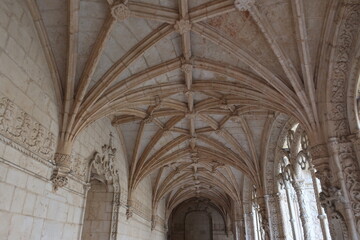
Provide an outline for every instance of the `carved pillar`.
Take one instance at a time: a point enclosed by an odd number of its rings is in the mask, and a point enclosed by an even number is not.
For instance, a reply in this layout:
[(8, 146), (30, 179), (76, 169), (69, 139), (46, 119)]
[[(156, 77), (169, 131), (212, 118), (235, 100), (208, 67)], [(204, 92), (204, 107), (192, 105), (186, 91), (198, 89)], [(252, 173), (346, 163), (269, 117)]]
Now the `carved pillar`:
[(311, 228), (311, 222), (309, 221), (309, 217), (306, 208), (306, 199), (304, 195), (304, 180), (295, 180), (297, 181), (293, 181), (293, 186), (296, 193), (297, 198), (299, 206), (300, 216), (300, 217), (302, 224), (304, 234), (304, 238), (305, 240), (309, 240), (312, 239)]
[(313, 186), (316, 202), (318, 213), (318, 219), (319, 219), (322, 231), (323, 239), (326, 240), (330, 240), (331, 238), (328, 229), (327, 225), (326, 216), (320, 202), (319, 197), (319, 191), (317, 182), (315, 174), (315, 170), (312, 163), (310, 163), (310, 165), (309, 169), (311, 173), (312, 180)]
[(71, 171), (71, 158), (72, 142), (68, 141), (60, 141), (58, 145), (57, 151), (54, 156), (54, 161), (56, 165), (56, 167), (53, 171), (53, 173), (51, 177), (51, 181), (53, 182), (53, 187), (55, 191), (59, 188), (66, 186), (68, 182), (68, 175)]
[(268, 195), (264, 195), (265, 207), (266, 207), (268, 223), (268, 232), (269, 230), (268, 234), (270, 239), (274, 239), (274, 238), (271, 226), (272, 224), (271, 220), (271, 216), (269, 200), (270, 196)]
[(258, 200), (259, 210), (259, 217), (260, 217), (259, 221), (264, 232), (262, 240), (263, 239), (267, 240), (270, 239), (270, 228), (268, 218), (269, 220), (268, 207), (265, 199), (265, 195), (264, 197), (260, 197), (256, 200)]
[(235, 211), (234, 212), (233, 220), (234, 218), (233, 227), (234, 238), (237, 239), (245, 239), (245, 233), (244, 214), (244, 207), (241, 201), (235, 201), (233, 205)]
[(245, 233), (244, 220), (242, 219), (235, 219), (234, 222), (234, 230), (235, 238), (236, 240), (240, 240), (245, 239)]
[[(332, 239), (348, 239), (344, 237), (348, 232), (345, 226), (345, 221), (340, 213), (339, 208), (341, 204), (341, 200), (339, 194), (339, 189), (333, 185), (336, 180), (332, 173), (335, 172), (333, 168), (331, 168), (329, 158), (328, 146), (324, 144), (318, 144), (320, 145), (313, 146), (310, 150), (312, 162), (316, 170), (315, 176), (320, 180), (322, 191), (319, 195), (319, 200), (321, 204), (324, 208), (328, 218), (329, 222), (329, 228)], [(335, 230), (335, 226), (339, 224), (344, 225), (342, 228), (343, 233), (339, 233)]]
[(284, 240), (286, 239), (285, 226), (284, 218), (285, 214), (283, 208), (283, 204), (285, 201), (285, 197), (283, 193), (282, 192), (278, 192), (276, 195), (277, 209), (278, 215), (278, 219), (279, 225), (278, 223), (279, 233), (279, 238), (280, 240)]
[(289, 185), (288, 181), (284, 180), (284, 187), (286, 194), (287, 201), (288, 203), (288, 207), (290, 218), (291, 227), (293, 236), (293, 239), (295, 240), (297, 239), (295, 223), (294, 214), (294, 209), (292, 200), (290, 196), (289, 189)]
[(245, 234), (246, 238), (244, 239), (255, 239), (255, 235), (254, 222), (253, 214), (251, 210), (251, 206), (248, 206), (251, 204), (247, 204), (243, 206), (246, 212), (245, 212), (244, 216)]
[(339, 144), (336, 137), (334, 137), (329, 139), (329, 151), (334, 162), (334, 165), (336, 173), (337, 179), (341, 188), (341, 192), (343, 196), (343, 197), (342, 201), (344, 206), (345, 220), (347, 224), (349, 232), (349, 234), (352, 240), (358, 240), (359, 238), (357, 231), (355, 218), (354, 215), (350, 200), (349, 195), (344, 176), (343, 170), (341, 165), (341, 161), (339, 155)]

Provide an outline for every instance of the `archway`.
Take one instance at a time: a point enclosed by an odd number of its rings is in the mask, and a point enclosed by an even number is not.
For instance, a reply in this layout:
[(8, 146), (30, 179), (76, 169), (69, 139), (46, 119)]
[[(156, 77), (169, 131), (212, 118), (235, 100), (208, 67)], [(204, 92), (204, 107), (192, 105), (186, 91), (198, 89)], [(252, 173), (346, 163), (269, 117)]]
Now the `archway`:
[(185, 218), (185, 240), (209, 240), (213, 239), (212, 236), (212, 223), (210, 214), (204, 210), (199, 210), (197, 211), (193, 211), (188, 213)]
[(114, 193), (112, 187), (107, 185), (103, 182), (93, 178), (90, 182), (91, 187), (88, 192), (87, 197), (85, 211), (82, 240), (106, 240), (110, 239), (111, 232), (112, 206), (112, 202)]

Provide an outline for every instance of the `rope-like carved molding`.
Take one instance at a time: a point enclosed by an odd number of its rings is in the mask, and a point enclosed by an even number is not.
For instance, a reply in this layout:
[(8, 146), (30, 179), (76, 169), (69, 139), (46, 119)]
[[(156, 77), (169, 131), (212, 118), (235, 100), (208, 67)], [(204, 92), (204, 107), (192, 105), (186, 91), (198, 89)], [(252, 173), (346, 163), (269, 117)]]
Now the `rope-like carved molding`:
[(42, 160), (42, 162), (53, 163), (53, 155), (55, 151), (55, 138), (54, 134), (47, 129), (19, 107), (9, 99), (3, 96), (0, 100), (0, 134), (20, 146), (24, 148), (24, 150), (18, 147), (14, 147), (26, 154), (32, 157), (32, 154), (28, 153), (25, 149), (39, 157), (35, 157), (36, 160)]

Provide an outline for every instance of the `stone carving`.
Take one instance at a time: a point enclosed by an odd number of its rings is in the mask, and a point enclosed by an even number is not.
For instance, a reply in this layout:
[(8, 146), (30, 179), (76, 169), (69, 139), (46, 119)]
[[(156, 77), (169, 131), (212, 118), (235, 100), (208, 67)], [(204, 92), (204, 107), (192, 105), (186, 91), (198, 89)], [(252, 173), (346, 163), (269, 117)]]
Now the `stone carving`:
[(85, 180), (86, 174), (88, 170), (87, 166), (88, 166), (86, 159), (82, 158), (79, 154), (72, 153), (71, 157), (73, 160), (71, 164), (71, 170), (73, 175), (81, 179), (81, 180)]
[(191, 29), (191, 22), (188, 20), (182, 19), (178, 21), (177, 20), (174, 26), (175, 30), (178, 32), (182, 35), (190, 31)]
[(119, 21), (123, 21), (127, 19), (129, 17), (131, 13), (129, 8), (123, 3), (116, 3), (111, 9), (111, 13), (114, 18)]
[(112, 218), (111, 227), (111, 240), (116, 240), (117, 238), (117, 231), (118, 221), (119, 209), (121, 204), (120, 199), (120, 192), (118, 191), (114, 193), (113, 200)]
[(56, 169), (54, 170), (52, 175), (50, 179), (53, 183), (53, 188), (55, 191), (60, 188), (66, 186), (68, 182), (68, 178), (67, 177), (68, 175), (71, 171), (71, 156), (67, 154), (57, 153), (55, 153), (54, 158), (54, 160), (56, 164)]
[(58, 167), (69, 168), (69, 170), (70, 172), (71, 157), (70, 155), (58, 153), (55, 153), (54, 158), (54, 160), (56, 164)]
[(42, 125), (36, 121), (29, 115), (23, 111), (9, 99), (3, 96), (0, 100), (0, 134), (23, 147), (48, 162), (53, 163), (52, 157), (55, 150), (55, 136)]
[(112, 211), (111, 234), (111, 239), (114, 240), (116, 239), (117, 235), (118, 214), (121, 203), (120, 196), (120, 189), (119, 176), (118, 170), (114, 162), (115, 158), (116, 148), (113, 148), (112, 143), (112, 135), (110, 132), (110, 138), (108, 146), (106, 144), (102, 146), (102, 153), (96, 152), (90, 162), (92, 167), (90, 174), (94, 174), (94, 170), (97, 175), (104, 176), (108, 184), (112, 184), (114, 190)]
[(335, 53), (335, 61), (331, 76), (331, 80), (332, 84), (329, 98), (331, 103), (331, 111), (328, 118), (336, 136), (345, 136), (349, 134), (349, 129), (347, 124), (346, 91), (347, 81), (350, 65), (352, 47), (355, 41), (360, 23), (360, 5), (356, 4), (354, 5), (350, 5), (345, 9), (344, 18), (345, 20), (341, 27), (337, 44), (337, 49)]
[(235, 0), (235, 2), (234, 3), (236, 8), (240, 11), (246, 11), (250, 10), (250, 9), (255, 2), (255, 0)]
[(53, 182), (53, 187), (55, 191), (58, 189), (66, 186), (68, 182), (67, 174), (65, 174), (65, 175), (61, 173), (56, 169), (54, 171), (50, 180)]
[(349, 196), (351, 204), (355, 217), (357, 228), (360, 229), (360, 172), (354, 152), (351, 143), (341, 143), (339, 149), (339, 154), (341, 159), (341, 163), (344, 175), (347, 188), (349, 192)]
[(98, 175), (103, 175), (108, 182), (109, 183), (113, 183), (114, 181), (118, 176), (118, 171), (115, 166), (114, 161), (115, 154), (117, 150), (110, 145), (104, 145), (102, 148), (102, 153), (96, 152), (94, 155), (93, 162), (93, 166), (96, 171)]
[(193, 65), (188, 63), (186, 63), (181, 66), (181, 70), (185, 73), (191, 73), (193, 69)]
[[(344, 218), (342, 216), (337, 210), (339, 204), (343, 204), (346, 202), (343, 196), (342, 195), (341, 190), (335, 187), (330, 187), (328, 193), (321, 192), (319, 198), (320, 196), (320, 200), (321, 204), (324, 208), (329, 218), (329, 225), (332, 238), (333, 237), (335, 237), (335, 239), (349, 239), (348, 236), (348, 232)], [(339, 226), (336, 225), (341, 225), (341, 231), (336, 230)], [(339, 234), (343, 234), (340, 238)]]

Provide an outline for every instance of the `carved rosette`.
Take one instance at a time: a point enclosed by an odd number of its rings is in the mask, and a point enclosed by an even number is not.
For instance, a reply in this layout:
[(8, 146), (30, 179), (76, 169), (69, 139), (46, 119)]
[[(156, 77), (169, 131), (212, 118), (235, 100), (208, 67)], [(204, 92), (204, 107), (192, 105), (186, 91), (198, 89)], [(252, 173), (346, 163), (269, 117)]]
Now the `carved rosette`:
[(234, 4), (236, 8), (240, 11), (249, 11), (252, 6), (255, 2), (255, 0), (235, 0)]
[(178, 21), (177, 20), (174, 26), (175, 30), (178, 32), (182, 35), (190, 31), (191, 29), (191, 22), (188, 20), (182, 19)]
[(181, 69), (183, 72), (188, 74), (192, 72), (193, 68), (193, 65), (188, 63), (186, 63), (182, 65), (181, 68)]
[(115, 4), (111, 9), (111, 13), (114, 18), (119, 21), (123, 21), (127, 19), (130, 15), (131, 14), (130, 10), (126, 5), (122, 3), (117, 3), (119, 4)]

